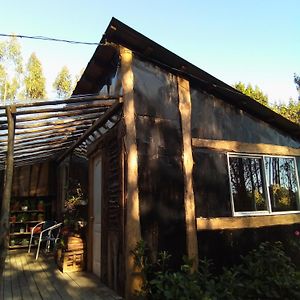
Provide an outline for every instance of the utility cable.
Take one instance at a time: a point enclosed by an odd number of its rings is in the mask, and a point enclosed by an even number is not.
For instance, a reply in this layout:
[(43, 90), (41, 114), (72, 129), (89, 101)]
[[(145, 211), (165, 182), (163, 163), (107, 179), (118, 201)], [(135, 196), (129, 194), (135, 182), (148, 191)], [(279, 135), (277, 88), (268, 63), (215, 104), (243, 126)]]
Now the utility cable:
[(48, 41), (61, 42), (73, 44), (91, 45), (97, 45), (100, 43), (89, 42), (85, 42), (70, 40), (54, 38), (42, 36), (29, 36), (25, 35), (9, 34), (1, 34), (0, 32), (0, 37), (15, 37), (29, 39), (41, 40)]

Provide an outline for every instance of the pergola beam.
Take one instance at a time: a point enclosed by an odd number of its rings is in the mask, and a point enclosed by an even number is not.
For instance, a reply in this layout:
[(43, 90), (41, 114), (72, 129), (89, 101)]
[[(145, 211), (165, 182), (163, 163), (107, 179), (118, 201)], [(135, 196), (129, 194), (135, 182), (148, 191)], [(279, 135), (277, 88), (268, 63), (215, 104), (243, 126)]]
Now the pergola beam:
[[(46, 106), (63, 104), (80, 103), (84, 103), (89, 101), (100, 100), (117, 100), (123, 97), (121, 96), (106, 96), (96, 95), (92, 95), (90, 96), (82, 96), (61, 100), (57, 100), (53, 101), (53, 100), (42, 101), (30, 103), (21, 103), (15, 104), (15, 107), (18, 108), (31, 107)], [(1, 104), (0, 109), (6, 109), (7, 106)]]
[(14, 163), (14, 142), (15, 122), (15, 118), (14, 113), (16, 112), (16, 108), (13, 106), (6, 107), (6, 111), (8, 126), (8, 140), (6, 160), (6, 164), (4, 184), (4, 188), (3, 192), (1, 209), (0, 238), (0, 252), (5, 252), (8, 247), (9, 222), (10, 203), (12, 186)]
[(59, 163), (64, 160), (64, 158), (70, 154), (73, 150), (90, 136), (95, 130), (101, 126), (103, 126), (118, 110), (122, 105), (122, 103), (117, 101), (96, 121), (95, 122), (82, 136), (70, 147), (57, 159)]

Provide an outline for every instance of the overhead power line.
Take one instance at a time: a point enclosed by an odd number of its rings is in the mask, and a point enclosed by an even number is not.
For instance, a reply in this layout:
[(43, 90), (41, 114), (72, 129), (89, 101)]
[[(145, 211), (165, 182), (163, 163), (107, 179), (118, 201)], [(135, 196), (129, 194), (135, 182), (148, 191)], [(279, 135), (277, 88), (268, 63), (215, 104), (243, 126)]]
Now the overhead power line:
[(98, 45), (99, 43), (90, 42), (86, 42), (70, 40), (53, 38), (49, 37), (41, 36), (29, 36), (25, 35), (9, 34), (1, 34), (0, 32), (0, 36), (3, 37), (14, 37), (30, 39), (41, 40), (48, 41), (61, 42), (73, 44), (91, 45)]

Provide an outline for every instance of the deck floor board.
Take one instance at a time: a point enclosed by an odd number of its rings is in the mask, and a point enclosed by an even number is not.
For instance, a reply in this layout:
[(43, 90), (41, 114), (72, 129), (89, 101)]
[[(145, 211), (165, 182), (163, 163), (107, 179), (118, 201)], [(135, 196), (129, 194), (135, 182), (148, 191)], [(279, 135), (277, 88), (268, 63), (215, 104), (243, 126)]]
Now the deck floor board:
[(63, 273), (58, 269), (54, 261), (53, 257), (45, 256), (40, 256), (36, 261), (33, 253), (29, 254), (23, 250), (13, 250), (8, 252), (5, 262), (3, 275), (0, 279), (0, 300), (30, 300), (45, 300), (49, 299), (54, 300), (79, 300), (83, 299), (94, 300), (118, 300), (123, 299), (99, 281), (97, 277), (90, 273), (85, 272)]

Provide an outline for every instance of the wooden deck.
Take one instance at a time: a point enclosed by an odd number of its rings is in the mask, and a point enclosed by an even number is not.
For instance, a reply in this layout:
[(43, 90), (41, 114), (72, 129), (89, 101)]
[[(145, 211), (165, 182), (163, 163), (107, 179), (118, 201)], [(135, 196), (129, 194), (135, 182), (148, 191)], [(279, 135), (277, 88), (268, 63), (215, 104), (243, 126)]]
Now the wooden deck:
[(102, 284), (97, 277), (90, 273), (85, 272), (63, 273), (55, 265), (53, 257), (44, 257), (41, 255), (36, 261), (33, 254), (28, 254), (23, 250), (14, 250), (9, 252), (8, 256), (6, 257), (3, 275), (0, 282), (0, 299), (8, 300), (33, 299), (49, 299), (53, 300), (62, 299), (66, 300), (70, 299), (107, 300), (123, 299)]

